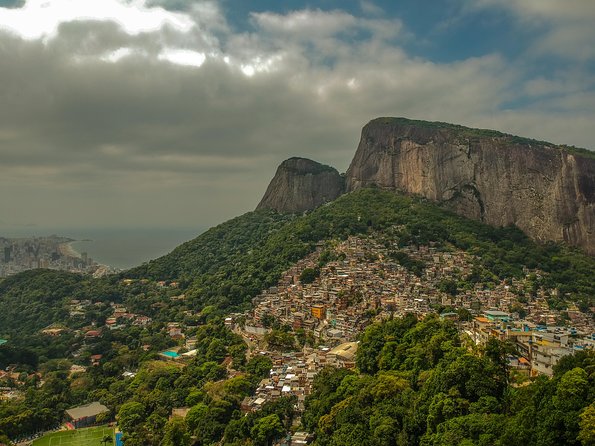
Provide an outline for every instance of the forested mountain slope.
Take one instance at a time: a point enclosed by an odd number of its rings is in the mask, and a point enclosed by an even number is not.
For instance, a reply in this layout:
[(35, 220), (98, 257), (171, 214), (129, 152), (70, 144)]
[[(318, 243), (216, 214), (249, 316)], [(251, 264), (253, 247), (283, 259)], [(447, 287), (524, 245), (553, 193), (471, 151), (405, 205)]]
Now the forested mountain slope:
[(460, 337), (453, 324), (432, 315), (421, 321), (410, 315), (403, 318), (383, 322), (368, 327), (362, 337), (357, 359), (360, 374), (342, 369), (329, 369), (318, 375), (315, 381), (313, 394), (307, 398), (304, 422), (307, 428), (317, 434), (315, 446), (363, 445), (368, 446), (401, 445), (444, 446), (460, 445), (471, 446), (547, 446), (593, 444), (595, 429), (592, 418), (595, 414), (595, 354), (583, 352), (565, 358), (556, 366), (553, 380), (542, 377), (524, 387), (514, 387), (508, 384), (507, 345), (493, 339), (480, 351), (472, 351), (461, 343)]
[(515, 227), (496, 228), (458, 216), (437, 206), (431, 202), (371, 188), (350, 193), (303, 216), (286, 215), (264, 210), (248, 213), (217, 226), (175, 249), (172, 253), (116, 276), (96, 279), (60, 272), (38, 270), (20, 274), (0, 282), (0, 335), (20, 330), (26, 333), (62, 320), (64, 299), (89, 299), (105, 301), (121, 301), (135, 291), (121, 286), (120, 278), (142, 278), (152, 281), (178, 281), (180, 289), (185, 292), (190, 306), (197, 311), (210, 304), (226, 312), (246, 305), (262, 290), (272, 286), (290, 265), (314, 250), (319, 242), (335, 238), (343, 239), (350, 235), (395, 228), (401, 244), (449, 246), (467, 251), (479, 257), (481, 265), (497, 278), (521, 277), (524, 267), (540, 269), (546, 273), (537, 284), (559, 289), (561, 300), (575, 301), (585, 310), (591, 305), (595, 289), (592, 275), (595, 270), (595, 259), (566, 246), (552, 243), (538, 245)]
[(523, 274), (523, 267), (540, 269), (548, 274), (541, 279), (549, 287), (559, 287), (561, 295), (580, 303), (586, 308), (595, 292), (595, 285), (591, 279), (595, 266), (595, 259), (566, 246), (552, 243), (537, 244), (515, 227), (497, 228), (459, 216), (441, 208), (430, 201), (369, 188), (347, 194), (330, 203), (302, 216), (281, 215), (268, 211), (252, 212), (222, 224), (178, 248), (168, 255), (127, 272), (122, 276), (163, 280), (179, 280), (197, 308), (213, 304), (223, 308), (245, 304), (261, 290), (275, 284), (281, 273), (291, 264), (315, 249), (317, 243), (324, 240), (398, 227), (397, 234), (402, 245), (411, 243), (422, 245), (433, 243), (439, 246), (450, 246), (467, 251), (480, 257), (482, 265), (498, 278), (519, 277)]
[[(239, 405), (270, 368), (270, 364), (246, 363), (244, 339), (225, 328), (221, 316), (249, 307), (253, 297), (277, 283), (283, 272), (319, 247), (319, 267), (333, 255), (332, 246), (352, 235), (386, 242), (385, 254), (408, 270), (416, 281), (427, 265), (406, 255), (430, 247), (439, 252), (469, 252), (471, 271), (443, 289), (501, 286), (504, 279), (520, 278), (531, 283), (532, 291), (558, 289), (556, 296), (549, 294), (546, 305), (562, 309), (574, 302), (587, 311), (595, 294), (595, 259), (564, 245), (534, 243), (516, 227), (495, 228), (448, 212), (429, 201), (368, 187), (345, 195), (304, 215), (285, 215), (263, 210), (246, 214), (219, 225), (163, 257), (116, 276), (99, 279), (42, 269), (17, 275), (0, 283), (0, 337), (8, 337), (9, 343), (0, 347), (1, 368), (11, 365), (23, 374), (26, 397), (16, 402), (0, 403), (0, 430), (12, 437), (55, 425), (69, 406), (99, 400), (110, 409), (110, 418), (120, 413), (120, 424), (133, 445), (160, 444), (160, 434), (176, 426), (188, 437), (199, 434), (201, 445), (218, 443), (234, 445), (267, 444), (271, 435), (282, 435), (292, 423), (294, 402), (284, 398), (247, 417), (240, 416)], [(522, 391), (508, 387), (499, 351), (472, 354), (462, 345), (454, 328), (432, 316), (418, 324), (409, 318), (372, 327), (363, 334), (357, 363), (361, 376), (347, 371), (322, 373), (303, 420), (306, 427), (317, 431), (319, 445), (448, 444), (504, 444), (517, 433), (519, 439), (545, 439), (532, 444), (575, 444), (580, 427), (577, 415), (592, 398), (592, 359), (589, 355), (569, 360), (554, 381), (541, 380)], [(170, 328), (184, 327), (186, 336), (195, 337), (197, 354), (183, 370), (174, 364), (155, 361), (165, 349), (183, 347), (170, 336)], [(173, 407), (192, 406), (192, 416), (184, 427), (166, 422)], [(146, 320), (138, 326), (129, 319), (117, 329), (108, 329), (106, 319), (117, 311)], [(40, 330), (53, 322), (63, 324), (66, 332), (58, 336), (42, 336)], [(70, 374), (72, 364), (91, 366), (91, 357), (100, 358), (84, 375)], [(225, 380), (229, 371), (222, 363), (231, 358), (233, 370), (248, 374)], [(37, 387), (39, 369), (49, 384)], [(129, 381), (124, 372), (138, 370), (137, 378)], [(122, 421), (122, 414), (133, 416), (137, 423)], [(545, 429), (549, 422), (556, 424), (551, 434)], [(76, 316), (77, 301), (85, 308)]]

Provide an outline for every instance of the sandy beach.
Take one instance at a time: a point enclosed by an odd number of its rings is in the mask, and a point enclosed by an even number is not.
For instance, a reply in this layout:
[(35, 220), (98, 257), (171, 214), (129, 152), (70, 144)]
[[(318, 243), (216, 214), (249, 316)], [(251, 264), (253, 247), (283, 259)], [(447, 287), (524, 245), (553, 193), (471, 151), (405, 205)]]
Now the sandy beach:
[(72, 246), (74, 242), (70, 242), (60, 244), (58, 248), (60, 252), (63, 256), (77, 258), (81, 258), (81, 254), (75, 250)]

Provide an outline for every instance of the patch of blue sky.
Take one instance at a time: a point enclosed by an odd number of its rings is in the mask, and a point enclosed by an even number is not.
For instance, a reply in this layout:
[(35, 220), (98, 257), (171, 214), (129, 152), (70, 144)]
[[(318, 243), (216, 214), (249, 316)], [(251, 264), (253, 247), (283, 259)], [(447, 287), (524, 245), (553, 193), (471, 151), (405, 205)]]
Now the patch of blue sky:
[(23, 5), (24, 1), (25, 0), (0, 0), (0, 7), (9, 8), (19, 7)]
[[(506, 12), (494, 10), (468, 10), (460, 0), (426, 0), (422, 2), (417, 0), (381, 1), (376, 2), (352, 0), (345, 1), (331, 0), (324, 0), (313, 2), (294, 0), (260, 0), (252, 2), (223, 1), (226, 19), (239, 31), (254, 31), (250, 13), (267, 12), (285, 14), (299, 10), (343, 11), (357, 17), (367, 17), (386, 20), (394, 20), (396, 25), (403, 24), (404, 30), (393, 38), (394, 42), (411, 54), (439, 63), (451, 62), (496, 52), (512, 59), (521, 56), (531, 36), (529, 31), (517, 26)], [(362, 40), (370, 37), (369, 32), (349, 33), (349, 39)]]

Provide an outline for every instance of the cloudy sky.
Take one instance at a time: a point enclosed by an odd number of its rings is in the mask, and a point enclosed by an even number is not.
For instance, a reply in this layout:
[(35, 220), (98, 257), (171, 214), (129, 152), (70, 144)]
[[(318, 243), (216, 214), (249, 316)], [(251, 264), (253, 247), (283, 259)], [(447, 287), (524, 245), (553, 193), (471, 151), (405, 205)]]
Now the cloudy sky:
[(595, 2), (591, 0), (306, 0), (0, 0), (0, 229), (34, 224), (40, 227), (127, 226), (202, 226), (214, 224), (255, 208), (278, 164), (289, 156), (306, 156), (345, 171), (357, 146), (361, 126), (376, 116), (401, 116), (458, 123), (589, 148), (595, 148)]

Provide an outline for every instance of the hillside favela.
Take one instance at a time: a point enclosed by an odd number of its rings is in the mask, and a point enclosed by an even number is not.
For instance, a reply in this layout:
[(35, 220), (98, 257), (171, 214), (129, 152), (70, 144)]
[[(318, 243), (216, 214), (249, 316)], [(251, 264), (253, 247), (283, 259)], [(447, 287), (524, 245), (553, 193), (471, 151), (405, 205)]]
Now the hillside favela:
[[(583, 0), (513, 1), (375, 1), (266, 2), (138, 0), (10, 0), (0, 3), (0, 335), (0, 446), (595, 446), (595, 82), (595, 4)], [(193, 238), (178, 245), (168, 240), (192, 227)], [(96, 232), (96, 242), (79, 236)]]

